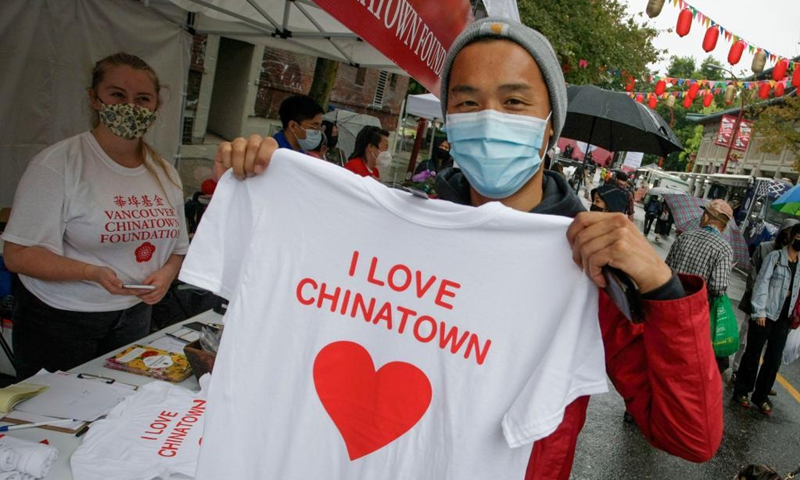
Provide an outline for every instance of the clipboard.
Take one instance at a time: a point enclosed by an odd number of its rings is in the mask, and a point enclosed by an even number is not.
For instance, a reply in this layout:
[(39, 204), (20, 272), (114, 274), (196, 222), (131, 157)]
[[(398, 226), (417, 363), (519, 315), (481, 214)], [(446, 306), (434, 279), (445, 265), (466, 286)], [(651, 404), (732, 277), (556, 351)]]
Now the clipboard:
[[(19, 411), (13, 411), (8, 413), (5, 417), (0, 418), (0, 422), (16, 424), (21, 424), (42, 422), (59, 420), (59, 418), (33, 414)], [(69, 424), (63, 425), (52, 425), (36, 427), (40, 428), (63, 433), (74, 434), (78, 432), (85, 426), (90, 424), (91, 422), (79, 420)]]
[[(69, 373), (60, 371), (53, 373), (42, 372), (26, 380), (29, 384), (48, 385), (48, 390), (17, 405), (4, 419), (13, 424), (15, 419), (30, 423), (30, 415), (49, 417), (53, 419), (72, 418), (83, 422), (74, 425), (51, 427), (53, 429), (64, 428), (68, 431), (81, 429), (84, 422), (90, 422), (104, 416), (127, 396), (135, 392), (136, 386), (120, 382), (112, 378), (85, 373)], [(47, 421), (48, 419), (36, 420)]]

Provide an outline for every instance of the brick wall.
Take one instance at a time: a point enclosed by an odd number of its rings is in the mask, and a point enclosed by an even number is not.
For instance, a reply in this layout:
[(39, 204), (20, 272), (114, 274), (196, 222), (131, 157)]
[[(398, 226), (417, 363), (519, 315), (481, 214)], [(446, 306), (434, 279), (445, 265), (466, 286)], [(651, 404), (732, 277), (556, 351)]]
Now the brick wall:
[[(379, 78), (380, 69), (364, 69), (359, 76), (360, 69), (349, 65), (340, 64), (330, 101), (332, 107), (365, 113), (379, 118), (384, 128), (391, 130), (396, 128), (402, 102), (408, 87), (408, 76), (398, 76), (393, 81), (391, 73), (387, 79), (382, 108), (371, 108)], [(255, 108), (256, 115), (268, 118), (278, 118), (278, 109), (283, 99), (296, 94), (304, 94), (309, 91), (313, 78), (316, 61), (316, 57), (294, 53), (282, 50), (267, 48), (265, 50)], [(359, 85), (356, 80), (363, 80), (363, 85)]]

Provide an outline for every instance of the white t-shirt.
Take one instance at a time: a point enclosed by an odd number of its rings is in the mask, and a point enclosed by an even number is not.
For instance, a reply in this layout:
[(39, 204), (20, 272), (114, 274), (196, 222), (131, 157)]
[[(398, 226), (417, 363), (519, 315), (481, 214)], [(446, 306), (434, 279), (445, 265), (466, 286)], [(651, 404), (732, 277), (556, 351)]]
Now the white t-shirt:
[(173, 475), (180, 475), (184, 478), (194, 477), (203, 430), (206, 408), (205, 392), (208, 376), (201, 378), (201, 392), (195, 393), (185, 388), (165, 382), (154, 381), (142, 387), (135, 393), (127, 397), (110, 412), (105, 419), (94, 422), (81, 443), (70, 458), (73, 478), (83, 480), (149, 480), (157, 478), (166, 479)]
[(209, 410), (196, 478), (203, 480), (226, 478), (375, 480), (522, 479), (534, 441), (553, 432), (561, 422), (565, 407), (578, 397), (607, 391), (603, 348), (597, 313), (597, 289), (573, 262), (565, 233), (570, 219), (517, 212), (495, 201), (477, 208), (418, 198), (329, 164), (284, 150), (277, 150), (266, 174), (239, 183), (229, 175), (221, 181), (190, 248), (179, 278), (230, 298), (225, 330), (209, 390)]
[[(160, 184), (144, 165), (136, 168), (121, 167), (107, 155), (89, 131), (62, 141), (44, 150), (31, 160), (18, 186), (10, 219), (2, 236), (3, 240), (26, 246), (41, 246), (59, 255), (96, 265), (111, 267), (124, 283), (140, 283), (165, 264), (171, 254), (185, 254), (189, 246), (183, 211), (182, 187), (176, 186), (157, 166)], [(97, 283), (87, 281), (73, 282), (46, 281), (22, 275), (20, 279), (27, 289), (48, 305), (62, 310), (91, 312), (122, 310), (141, 302), (137, 296), (113, 296)], [(179, 183), (177, 172), (170, 166), (170, 176)]]

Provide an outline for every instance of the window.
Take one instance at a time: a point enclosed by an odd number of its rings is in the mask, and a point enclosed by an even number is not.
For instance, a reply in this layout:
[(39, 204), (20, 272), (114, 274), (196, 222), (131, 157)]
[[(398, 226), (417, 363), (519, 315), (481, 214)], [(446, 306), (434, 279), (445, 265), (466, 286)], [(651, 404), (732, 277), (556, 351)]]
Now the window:
[(363, 86), (365, 82), (366, 70), (366, 68), (358, 68), (356, 75), (355, 84), (361, 86)]
[(396, 74), (392, 74), (390, 77), (390, 89), (393, 91), (395, 91), (397, 85), (397, 81), (398, 75)]
[(373, 100), (373, 106), (379, 107), (383, 107), (384, 95), (386, 90), (386, 86), (389, 74), (385, 71), (380, 71), (376, 88)]

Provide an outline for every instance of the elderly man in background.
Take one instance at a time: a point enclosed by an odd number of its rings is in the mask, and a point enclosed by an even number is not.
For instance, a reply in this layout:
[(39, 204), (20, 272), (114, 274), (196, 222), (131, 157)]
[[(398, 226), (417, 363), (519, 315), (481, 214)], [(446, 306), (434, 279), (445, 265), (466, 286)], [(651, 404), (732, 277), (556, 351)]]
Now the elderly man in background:
[[(699, 229), (684, 233), (674, 242), (665, 261), (675, 272), (700, 276), (706, 281), (710, 305), (712, 299), (726, 294), (730, 281), (730, 275), (733, 265), (733, 252), (729, 243), (724, 239), (722, 235), (733, 215), (732, 207), (724, 200), (717, 199), (712, 201), (704, 209)], [(729, 364), (727, 357), (717, 357), (717, 363), (721, 374), (727, 369)]]

